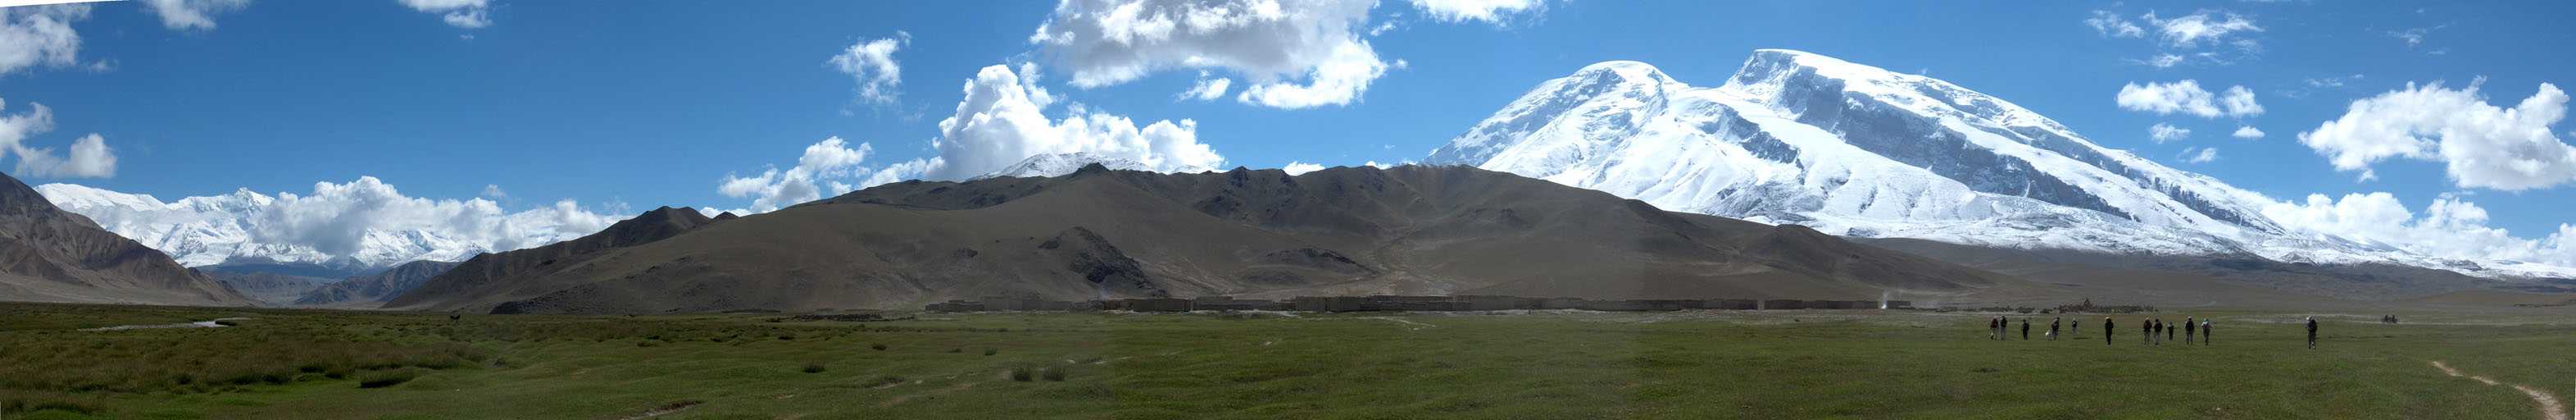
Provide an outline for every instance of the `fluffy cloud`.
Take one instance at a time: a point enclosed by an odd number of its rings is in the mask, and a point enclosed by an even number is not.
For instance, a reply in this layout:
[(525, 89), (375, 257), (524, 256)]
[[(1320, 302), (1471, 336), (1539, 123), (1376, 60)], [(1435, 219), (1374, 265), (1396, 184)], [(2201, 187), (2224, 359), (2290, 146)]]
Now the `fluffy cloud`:
[(2208, 118), (2225, 117), (2248, 117), (2262, 114), (2266, 111), (2256, 100), (2252, 91), (2242, 86), (2232, 86), (2222, 94), (2214, 94), (2204, 89), (2194, 80), (2187, 79), (2169, 83), (2150, 82), (2143, 85), (2132, 83), (2125, 84), (2115, 97), (2115, 101), (2122, 109), (2163, 114), (2183, 113)]
[(2266, 133), (2254, 127), (2248, 126), (2241, 126), (2231, 134), (2234, 138), (2245, 139), (2259, 139), (2264, 137)]
[(2489, 215), (2483, 208), (2447, 193), (2426, 207), (2421, 215), (2411, 212), (2393, 195), (2382, 192), (2364, 194), (2348, 194), (2338, 199), (2321, 194), (2307, 196), (2304, 202), (2274, 203), (2263, 208), (2264, 215), (2292, 229), (2375, 243), (2435, 257), (2479, 260), (2515, 260), (2576, 266), (2576, 226), (2561, 224), (2556, 232), (2543, 239), (2528, 239), (2517, 237), (2502, 229), (2486, 226)]
[(37, 65), (67, 66), (76, 64), (81, 39), (69, 24), (89, 18), (90, 6), (77, 4), (69, 5), (0, 7), (0, 74), (10, 73)]
[(1390, 67), (1401, 68), (1406, 64), (1400, 59), (1392, 64), (1380, 60), (1366, 42), (1337, 46), (1329, 57), (1315, 66), (1307, 76), (1309, 83), (1301, 84), (1275, 82), (1254, 84), (1246, 88), (1237, 98), (1239, 102), (1278, 108), (1292, 109), (1345, 104), (1355, 101), (1372, 81), (1382, 76)]
[(420, 12), (442, 15), (442, 20), (452, 26), (468, 29), (488, 27), (491, 23), (488, 17), (489, 0), (397, 0), (402, 4)]
[(594, 233), (617, 221), (617, 217), (594, 213), (569, 200), (516, 212), (504, 211), (496, 202), (480, 199), (433, 199), (407, 196), (375, 177), (362, 177), (347, 183), (318, 182), (310, 194), (281, 193), (271, 196), (243, 189), (228, 195), (193, 197), (165, 203), (146, 195), (121, 193), (69, 184), (47, 184), (35, 188), (62, 208), (88, 217), (112, 231), (166, 251), (190, 265), (211, 265), (237, 255), (259, 256), (287, 261), (318, 262), (347, 258), (374, 265), (394, 264), (421, 259), (460, 260), (481, 252), (496, 252), (539, 246)]
[(92, 133), (76, 141), (71, 147), (68, 159), (55, 157), (50, 149), (15, 146), (11, 149), (21, 157), (14, 172), (25, 176), (104, 178), (113, 177), (116, 170), (117, 157), (108, 149), (100, 135)]
[(1285, 108), (1342, 105), (1356, 101), (1372, 82), (1393, 65), (1379, 59), (1373, 48), (1362, 38), (1374, 0), (1063, 0), (1028, 40), (1039, 47), (1038, 52), (1053, 68), (1070, 73), (1073, 86), (1086, 88), (1119, 84), (1164, 69), (1225, 69), (1243, 76), (1249, 85), (1238, 99), (1244, 103)]
[(873, 151), (873, 147), (865, 143), (852, 147), (840, 137), (831, 137), (806, 147), (795, 166), (783, 171), (772, 167), (753, 177), (742, 177), (728, 174), (720, 184), (718, 193), (735, 198), (753, 198), (751, 206), (737, 213), (763, 213), (829, 196), (835, 196), (879, 183), (864, 182), (873, 176), (861, 164)]
[(894, 103), (898, 95), (901, 67), (892, 55), (908, 44), (911, 37), (907, 32), (897, 31), (895, 37), (863, 41), (849, 46), (842, 52), (830, 58), (827, 62), (833, 69), (851, 76), (857, 87), (858, 100), (863, 103), (886, 105)]
[(1192, 99), (1200, 101), (1208, 101), (1225, 96), (1232, 83), (1230, 79), (1222, 77), (1211, 77), (1210, 72), (1203, 70), (1199, 72), (1199, 78), (1192, 87), (1178, 95), (1179, 99)]
[(2108, 10), (2095, 10), (2082, 22), (2102, 36), (2112, 38), (2134, 38), (2150, 40), (2159, 52), (2147, 59), (2127, 59), (2128, 62), (2162, 68), (2172, 67), (2194, 60), (2220, 65), (2231, 64), (2238, 58), (2254, 55), (2262, 50), (2261, 43), (2248, 35), (2264, 31), (2252, 18), (2230, 12), (2214, 10), (2200, 10), (2190, 14), (2167, 18), (2151, 11), (2133, 20)]
[(2175, 140), (2186, 138), (2190, 135), (2191, 130), (2170, 125), (2163, 123), (2159, 123), (2150, 127), (2149, 132), (2150, 139), (2157, 143), (2163, 143)]
[(1435, 19), (1452, 22), (1473, 21), (1500, 24), (1511, 15), (1519, 13), (1537, 11), (1544, 8), (1544, 0), (1410, 0), (1416, 9)]
[[(100, 134), (91, 133), (74, 141), (70, 148), (70, 155), (68, 159), (54, 155), (53, 149), (25, 145), (26, 140), (34, 135), (50, 132), (54, 127), (52, 110), (39, 103), (31, 103), (28, 111), (17, 114), (0, 116), (0, 159), (15, 153), (20, 158), (13, 172), (20, 176), (51, 177), (82, 177), (99, 178), (112, 177), (116, 169), (117, 159)], [(0, 110), (6, 110), (5, 101), (0, 101)]]
[(201, 29), (210, 30), (217, 27), (212, 19), (213, 15), (241, 9), (249, 6), (250, 0), (144, 0), (148, 11), (158, 16), (166, 27), (173, 30)]
[(886, 174), (896, 178), (965, 179), (998, 170), (1035, 155), (1083, 152), (1110, 158), (1130, 160), (1158, 170), (1221, 167), (1225, 159), (1197, 140), (1195, 121), (1157, 121), (1140, 126), (1127, 117), (1094, 112), (1079, 104), (1068, 105), (1066, 117), (1052, 120), (1043, 113), (1056, 100), (1046, 90), (1035, 85), (1036, 67), (1025, 65), (1016, 73), (1009, 66), (996, 65), (983, 68), (963, 85), (964, 97), (953, 115), (940, 121), (941, 137), (932, 143), (939, 156), (890, 168), (915, 172)]
[(555, 206), (513, 214), (505, 212), (494, 202), (482, 199), (442, 200), (404, 196), (393, 186), (373, 177), (363, 177), (348, 183), (317, 182), (310, 196), (282, 192), (251, 220), (254, 237), (261, 241), (309, 246), (332, 255), (350, 255), (359, 251), (371, 231), (416, 231), (433, 233), (474, 242), (494, 250), (509, 250), (531, 247), (579, 236), (605, 228), (617, 219), (580, 210), (576, 202), (562, 201)]
[(2218, 160), (2219, 156), (2216, 147), (2206, 148), (2187, 147), (2178, 157), (2185, 162), (2194, 164), (2205, 163)]
[(1292, 176), (1321, 170), (1327, 168), (1319, 164), (1292, 161), (1292, 162), (1282, 167), (1283, 171)]
[(2241, 46), (2239, 36), (2246, 33), (2264, 31), (2251, 19), (2231, 12), (2200, 10), (2188, 15), (2172, 18), (2161, 18), (2153, 11), (2144, 15), (2140, 18), (2154, 28), (2154, 33), (2167, 45), (2178, 48), (2189, 48), (2213, 44), (2232, 44)]
[(2509, 109), (2488, 104), (2479, 90), (2483, 78), (2462, 89), (2448, 89), (2437, 83), (2415, 85), (2353, 102), (2344, 116), (2297, 135), (2301, 143), (2328, 157), (2338, 170), (2362, 171), (2365, 178), (2372, 177), (2371, 163), (2394, 157), (2446, 162), (2448, 175), (2458, 186), (2507, 190), (2544, 188), (2576, 180), (2576, 147), (2563, 142), (2549, 128), (2564, 118), (2569, 97), (2554, 85), (2543, 83), (2535, 94)]

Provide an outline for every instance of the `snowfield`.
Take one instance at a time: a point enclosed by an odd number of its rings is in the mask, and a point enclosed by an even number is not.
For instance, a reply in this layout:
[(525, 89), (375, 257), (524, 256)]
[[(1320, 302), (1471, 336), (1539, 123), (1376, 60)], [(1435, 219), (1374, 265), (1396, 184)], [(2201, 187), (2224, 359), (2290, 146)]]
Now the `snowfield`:
[(1794, 223), (1845, 236), (1913, 238), (1985, 246), (2177, 255), (2255, 255), (2286, 262), (2337, 263), (2390, 262), (2493, 278), (2576, 277), (2576, 269), (2524, 262), (2436, 258), (2397, 247), (2290, 229), (2261, 213), (2279, 200), (2096, 144), (2053, 120), (2009, 102), (1936, 79), (1903, 74), (1797, 50), (1759, 49), (1723, 86), (1698, 87), (1674, 80), (1649, 64), (1627, 61), (1603, 62), (1542, 84), (1429, 155), (1425, 164), (1471, 165), (1639, 199), (1663, 208), (1778, 224)]

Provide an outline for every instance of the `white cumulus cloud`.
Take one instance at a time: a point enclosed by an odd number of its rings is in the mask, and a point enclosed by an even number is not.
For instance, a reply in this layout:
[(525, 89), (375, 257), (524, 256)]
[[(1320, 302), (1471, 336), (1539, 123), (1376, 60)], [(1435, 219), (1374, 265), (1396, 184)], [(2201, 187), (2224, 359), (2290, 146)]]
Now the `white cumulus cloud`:
[(1320, 164), (1308, 163), (1292, 161), (1292, 162), (1282, 167), (1281, 169), (1292, 176), (1321, 170), (1327, 168)]
[(2248, 126), (2241, 126), (2231, 134), (2234, 138), (2245, 139), (2258, 139), (2263, 138), (2266, 134), (2262, 131), (2254, 127)]
[[(0, 115), (0, 159), (13, 154), (20, 159), (12, 172), (23, 177), (77, 177), (100, 178), (113, 177), (117, 167), (117, 157), (101, 135), (93, 133), (74, 140), (70, 147), (68, 158), (57, 156), (52, 148), (31, 146), (25, 143), (30, 137), (52, 131), (54, 127), (53, 114), (50, 108), (38, 103), (30, 103), (27, 111), (11, 115)], [(6, 101), (0, 101), (0, 111), (6, 111)]]
[(402, 4), (420, 12), (441, 15), (444, 22), (455, 27), (469, 29), (488, 27), (491, 23), (488, 16), (489, 0), (397, 0)]
[(2421, 85), (2410, 83), (2406, 88), (2354, 101), (2343, 116), (2297, 136), (2301, 142), (2329, 159), (2338, 170), (2362, 171), (2366, 179), (2373, 175), (2370, 164), (2393, 157), (2444, 162), (2449, 176), (2458, 186), (2510, 190), (2545, 188), (2576, 180), (2576, 148), (2560, 140), (2550, 128), (2565, 117), (2568, 96), (2554, 85), (2542, 83), (2536, 93), (2510, 108), (2489, 105), (2480, 90), (2483, 78), (2462, 89), (2447, 89), (2439, 82)]
[(1527, 12), (1537, 12), (1545, 7), (1544, 0), (1410, 0), (1415, 8), (1435, 19), (1452, 22), (1475, 21), (1498, 24), (1502, 23), (1512, 15)]
[(69, 24), (89, 18), (90, 5), (71, 4), (67, 5), (0, 7), (0, 74), (11, 73), (37, 65), (68, 66), (76, 64), (81, 38)]
[(728, 174), (719, 184), (719, 193), (728, 197), (753, 199), (751, 206), (737, 213), (763, 213), (829, 196), (835, 196), (876, 184), (865, 182), (873, 175), (861, 164), (873, 151), (873, 147), (865, 142), (853, 147), (840, 137), (832, 137), (807, 146), (795, 165), (783, 171), (772, 166), (756, 176), (745, 177)]
[(985, 67), (963, 85), (964, 97), (953, 115), (940, 121), (941, 137), (932, 142), (938, 156), (891, 167), (884, 177), (956, 180), (987, 174), (1039, 154), (1088, 153), (1103, 157), (1130, 160), (1161, 171), (1221, 167), (1225, 159), (1197, 139), (1194, 120), (1158, 121), (1141, 125), (1124, 116), (1096, 112), (1079, 104), (1066, 105), (1064, 118), (1050, 118), (1044, 113), (1055, 101), (1054, 96), (1036, 85), (1036, 68), (1025, 64), (1016, 72), (1004, 64)]
[(892, 56), (909, 43), (911, 37), (908, 32), (898, 31), (894, 37), (862, 41), (850, 46), (826, 62), (835, 70), (851, 76), (856, 85), (858, 100), (864, 103), (879, 105), (893, 104), (899, 95), (898, 89), (901, 81), (901, 66)]
[(2555, 232), (2541, 239), (2528, 239), (2515, 236), (2504, 229), (2486, 226), (2489, 216), (2486, 210), (2455, 195), (2445, 194), (2426, 206), (2420, 215), (2410, 211), (2393, 195), (2383, 192), (2346, 194), (2339, 199), (2320, 194), (2310, 195), (2303, 201), (2268, 204), (2262, 211), (2265, 216), (2295, 230), (2336, 236), (2390, 246), (2412, 252), (2436, 257), (2478, 260), (2514, 260), (2562, 265), (2576, 265), (2576, 225), (2561, 224)]
[(183, 30), (196, 29), (211, 30), (217, 27), (212, 18), (215, 15), (245, 8), (250, 4), (250, 0), (144, 0), (148, 11), (158, 16), (166, 27), (173, 30)]
[(2175, 140), (2186, 138), (2190, 135), (2191, 130), (2170, 125), (2163, 123), (2159, 123), (2149, 127), (2149, 137), (2156, 143), (2163, 143)]
[(1211, 77), (1210, 72), (1203, 70), (1199, 72), (1199, 78), (1190, 89), (1186, 90), (1179, 95), (1179, 99), (1191, 99), (1201, 101), (1210, 101), (1224, 96), (1231, 87), (1232, 82), (1229, 78), (1219, 77)]
[(1357, 100), (1373, 81), (1394, 65), (1381, 60), (1364, 37), (1373, 0), (1063, 0), (1029, 39), (1051, 68), (1070, 73), (1073, 86), (1087, 88), (1119, 84), (1166, 69), (1224, 69), (1242, 76), (1248, 85), (1238, 99), (1244, 103), (1283, 108), (1345, 105)]
[(2115, 103), (2122, 109), (2160, 114), (2181, 113), (2209, 118), (2226, 117), (2247, 117), (2261, 115), (2265, 110), (2255, 98), (2251, 90), (2241, 86), (2232, 86), (2222, 94), (2215, 94), (2202, 88), (2196, 80), (2187, 79), (2168, 83), (2149, 82), (2143, 85), (2132, 83), (2125, 84), (2115, 97)]

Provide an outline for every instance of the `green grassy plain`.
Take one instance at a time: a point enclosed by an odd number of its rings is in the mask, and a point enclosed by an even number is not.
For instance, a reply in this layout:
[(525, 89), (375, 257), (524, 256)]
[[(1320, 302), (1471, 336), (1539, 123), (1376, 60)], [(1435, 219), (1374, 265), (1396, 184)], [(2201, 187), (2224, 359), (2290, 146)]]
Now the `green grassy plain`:
[[(763, 419), (1218, 418), (1900, 418), (2535, 419), (2541, 411), (2520, 391), (2445, 374), (2429, 364), (2438, 359), (2466, 374), (2537, 387), (2564, 401), (2576, 378), (2576, 328), (2551, 317), (2446, 317), (2395, 326), (2339, 318), (2327, 323), (2323, 348), (2306, 350), (2294, 314), (2251, 312), (2154, 314), (2169, 319), (2216, 315), (2218, 346), (2141, 345), (2135, 327), (2140, 316), (2123, 314), (2114, 344), (2105, 346), (2094, 314), (2082, 335), (2054, 341), (1986, 341), (1982, 314), (1868, 311), (1462, 314), (920, 314), (920, 319), (876, 322), (772, 321), (777, 315), (619, 316), (448, 316), (436, 314), (0, 304), (0, 414), (9, 418), (387, 418)], [(85, 327), (201, 320), (244, 316), (231, 328), (77, 331)]]

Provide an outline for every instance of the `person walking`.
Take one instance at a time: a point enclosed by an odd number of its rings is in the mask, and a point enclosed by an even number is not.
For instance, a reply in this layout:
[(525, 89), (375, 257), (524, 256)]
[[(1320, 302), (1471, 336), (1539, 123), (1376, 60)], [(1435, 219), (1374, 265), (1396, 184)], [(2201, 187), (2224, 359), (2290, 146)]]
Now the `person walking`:
[(2102, 329), (2104, 332), (2106, 345), (2112, 345), (2115, 327), (2112, 317), (2105, 316), (2104, 321), (2104, 325)]
[(2318, 332), (2319, 322), (2311, 316), (2306, 318), (2306, 323), (2308, 339), (2308, 345), (2311, 349), (2315, 348), (2318, 340)]
[(2202, 345), (2210, 345), (2214, 339), (2214, 330), (2211, 328), (2210, 319), (2202, 319), (2200, 327)]
[(2160, 322), (2160, 328), (2164, 330), (2165, 334), (2164, 341), (2172, 341), (2176, 333), (2176, 328), (2165, 325)]
[(2021, 328), (2021, 338), (2027, 342), (2030, 338), (2031, 324), (2027, 318), (2022, 321)]
[(2154, 331), (2153, 330), (2153, 319), (2141, 320), (2142, 340), (2142, 344), (2153, 344)]
[(2182, 325), (2184, 328), (2184, 340), (2186, 345), (2192, 344), (2196, 341), (2194, 335), (2196, 331), (2195, 318), (2187, 316), (2185, 321)]
[(2047, 335), (2050, 340), (2054, 341), (2058, 338), (2061, 325), (2063, 321), (2062, 317), (2057, 317), (2052, 319)]

